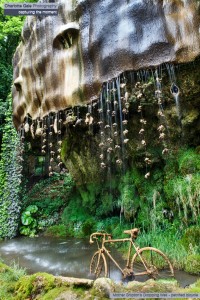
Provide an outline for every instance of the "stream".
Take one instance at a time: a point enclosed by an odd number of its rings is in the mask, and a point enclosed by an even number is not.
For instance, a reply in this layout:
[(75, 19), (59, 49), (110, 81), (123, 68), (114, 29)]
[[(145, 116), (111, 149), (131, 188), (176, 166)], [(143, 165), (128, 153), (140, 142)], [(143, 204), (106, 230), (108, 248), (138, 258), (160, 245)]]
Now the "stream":
[[(0, 257), (5, 263), (9, 265), (13, 262), (17, 263), (21, 268), (26, 268), (28, 275), (37, 272), (46, 272), (55, 275), (57, 275), (80, 278), (91, 278), (89, 270), (90, 261), (94, 252), (96, 251), (96, 245), (90, 245), (89, 240), (83, 239), (47, 237), (40, 236), (34, 238), (22, 237), (10, 240), (0, 241)], [(193, 283), (200, 277), (192, 275), (182, 271), (175, 271), (175, 276), (180, 285), (184, 287)], [(110, 278), (117, 282), (122, 281), (121, 273), (112, 263), (110, 266)], [(113, 255), (119, 263), (123, 261), (120, 253), (115, 249), (112, 250)]]

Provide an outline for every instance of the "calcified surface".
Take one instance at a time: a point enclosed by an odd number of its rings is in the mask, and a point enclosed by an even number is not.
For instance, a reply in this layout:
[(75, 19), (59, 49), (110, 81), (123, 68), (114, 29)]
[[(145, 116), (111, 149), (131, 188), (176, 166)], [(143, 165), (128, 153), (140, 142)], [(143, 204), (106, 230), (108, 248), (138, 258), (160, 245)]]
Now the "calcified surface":
[(81, 0), (77, 1), (69, 0), (60, 0), (59, 15), (52, 17), (27, 17), (22, 33), (22, 41), (17, 49), (13, 60), (14, 70), (13, 104), (14, 123), (17, 129), (24, 121), (25, 116), (29, 114), (33, 119), (42, 118), (52, 112), (56, 112), (71, 107), (84, 104), (98, 97), (103, 83), (127, 70), (135, 70), (152, 66), (156, 66), (164, 62), (185, 62), (193, 60), (200, 53), (199, 32), (199, 23), (198, 8), (195, 0), (172, 0), (168, 1), (154, 0)]

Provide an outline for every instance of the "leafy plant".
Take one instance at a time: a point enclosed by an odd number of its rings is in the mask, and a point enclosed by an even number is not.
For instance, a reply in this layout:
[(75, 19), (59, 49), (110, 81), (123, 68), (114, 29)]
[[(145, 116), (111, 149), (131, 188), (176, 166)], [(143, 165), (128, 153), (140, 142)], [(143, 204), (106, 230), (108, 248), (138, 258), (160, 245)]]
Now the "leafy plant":
[(24, 235), (31, 236), (35, 236), (35, 235), (37, 231), (37, 221), (35, 217), (34, 219), (34, 216), (38, 210), (38, 207), (35, 205), (31, 205), (27, 207), (25, 211), (22, 212), (21, 219), (22, 226), (20, 226), (20, 233)]
[(72, 192), (74, 187), (74, 183), (69, 173), (65, 175), (56, 174), (49, 179), (43, 179), (36, 183), (30, 191), (25, 192), (22, 200), (24, 208), (29, 205), (35, 205), (39, 208), (38, 215), (39, 219), (43, 219), (44, 220), (63, 210), (68, 203)]

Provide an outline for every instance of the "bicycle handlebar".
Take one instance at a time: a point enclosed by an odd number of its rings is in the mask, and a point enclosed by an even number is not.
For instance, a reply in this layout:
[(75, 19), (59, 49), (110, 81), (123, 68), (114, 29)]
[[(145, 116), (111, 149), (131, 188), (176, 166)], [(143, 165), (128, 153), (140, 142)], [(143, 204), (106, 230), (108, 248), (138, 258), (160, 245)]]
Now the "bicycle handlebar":
[(94, 243), (93, 239), (98, 238), (95, 236), (103, 236), (104, 240), (107, 235), (108, 239), (111, 239), (112, 237), (112, 235), (107, 233), (97, 232), (94, 233), (93, 232), (90, 236), (90, 238), (89, 243), (92, 244)]

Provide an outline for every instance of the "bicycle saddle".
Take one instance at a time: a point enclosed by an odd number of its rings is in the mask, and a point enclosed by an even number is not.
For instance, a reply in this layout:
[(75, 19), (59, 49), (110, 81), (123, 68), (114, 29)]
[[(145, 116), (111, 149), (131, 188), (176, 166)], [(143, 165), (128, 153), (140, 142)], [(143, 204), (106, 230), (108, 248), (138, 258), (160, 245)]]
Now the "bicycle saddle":
[(136, 238), (137, 238), (138, 232), (139, 234), (139, 229), (137, 228), (136, 228), (129, 230), (125, 230), (124, 233), (127, 234), (131, 235), (131, 237)]

